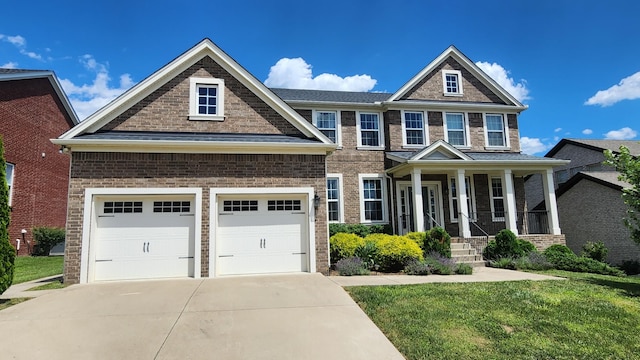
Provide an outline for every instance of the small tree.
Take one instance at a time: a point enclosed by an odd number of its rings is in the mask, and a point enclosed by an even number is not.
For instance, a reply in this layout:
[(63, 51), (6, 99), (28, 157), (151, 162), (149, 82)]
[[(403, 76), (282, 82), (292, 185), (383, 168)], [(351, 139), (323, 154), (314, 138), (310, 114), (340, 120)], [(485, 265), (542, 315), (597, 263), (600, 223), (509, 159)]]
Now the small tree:
[(624, 219), (624, 224), (631, 230), (631, 238), (640, 245), (640, 159), (630, 154), (629, 150), (626, 146), (621, 146), (617, 154), (610, 150), (605, 150), (604, 155), (606, 159), (603, 164), (614, 167), (619, 173), (619, 180), (623, 181), (631, 185), (631, 187), (622, 189), (622, 198), (625, 204), (628, 206), (627, 215)]
[(8, 186), (6, 180), (6, 164), (4, 156), (4, 148), (2, 138), (0, 135), (0, 295), (12, 284), (13, 280), (15, 256), (15, 251), (13, 247), (9, 242), (8, 229), (10, 218), (10, 210), (8, 202), (9, 196)]

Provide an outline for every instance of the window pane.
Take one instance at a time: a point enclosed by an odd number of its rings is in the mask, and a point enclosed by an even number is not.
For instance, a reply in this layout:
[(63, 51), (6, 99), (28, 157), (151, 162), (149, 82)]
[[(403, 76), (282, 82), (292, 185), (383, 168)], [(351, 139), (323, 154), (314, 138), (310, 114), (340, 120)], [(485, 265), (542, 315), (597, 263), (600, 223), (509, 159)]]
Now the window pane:
[(217, 115), (217, 86), (198, 86), (198, 114), (209, 115)]
[(360, 123), (361, 129), (366, 130), (377, 130), (378, 128), (378, 115), (376, 114), (360, 114)]
[(13, 175), (14, 165), (9, 163), (5, 163), (6, 165), (6, 180), (9, 187), (11, 187), (13, 178)]
[(407, 130), (406, 135), (407, 144), (411, 145), (416, 144), (423, 144), (423, 134), (421, 130)]
[(334, 130), (321, 130), (322, 133), (326, 136), (332, 141), (335, 143), (336, 141), (336, 131)]
[(365, 218), (366, 220), (375, 221), (379, 221), (383, 220), (382, 207), (382, 202), (380, 201), (366, 201), (364, 205), (365, 205)]
[(450, 131), (452, 130), (448, 131), (448, 142), (452, 145), (465, 145), (465, 139), (464, 132), (458, 131)]
[(338, 180), (336, 179), (328, 179), (327, 182), (327, 198), (330, 200), (338, 199)]
[(423, 127), (423, 122), (422, 113), (417, 113), (405, 112), (405, 128), (410, 129), (422, 129)]
[(364, 198), (367, 199), (381, 199), (382, 197), (381, 180), (364, 180), (363, 182), (364, 194)]
[(328, 205), (328, 220), (331, 221), (339, 221), (339, 203), (337, 202), (329, 202)]
[(492, 192), (494, 197), (501, 197), (503, 196), (501, 180), (500, 178), (492, 178)]
[(379, 137), (377, 132), (369, 131), (364, 131), (361, 133), (361, 137), (362, 145), (365, 146), (379, 146)]
[(453, 130), (464, 130), (464, 119), (463, 114), (454, 114), (448, 113), (446, 114), (447, 124), (447, 128)]
[(503, 133), (491, 132), (490, 132), (486, 135), (488, 135), (488, 140), (489, 146), (505, 146)]
[(503, 131), (503, 122), (502, 115), (486, 115), (486, 119), (487, 129), (490, 130), (499, 131)]
[(494, 210), (494, 216), (498, 218), (503, 218), (505, 215), (504, 203), (503, 199), (495, 199), (493, 200)]

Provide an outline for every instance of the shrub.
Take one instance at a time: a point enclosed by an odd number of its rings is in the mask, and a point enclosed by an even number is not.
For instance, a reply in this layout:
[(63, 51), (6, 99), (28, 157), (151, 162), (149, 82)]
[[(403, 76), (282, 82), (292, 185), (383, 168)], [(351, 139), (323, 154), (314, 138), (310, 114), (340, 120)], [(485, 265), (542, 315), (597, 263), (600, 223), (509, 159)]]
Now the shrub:
[(364, 244), (364, 240), (359, 236), (354, 234), (343, 233), (339, 233), (330, 237), (330, 253), (331, 261), (335, 263), (341, 259), (354, 256), (356, 250), (359, 246)]
[(514, 233), (507, 229), (503, 229), (495, 236), (495, 240), (490, 241), (483, 251), (483, 257), (488, 260), (497, 260), (504, 257), (515, 258), (519, 258), (524, 256), (531, 252), (536, 251), (535, 245), (528, 241), (522, 239), (518, 239)]
[(612, 267), (605, 263), (586, 257), (579, 257), (575, 256), (558, 257), (554, 263), (554, 267), (559, 270), (563, 270), (575, 272), (581, 272), (615, 276), (623, 276), (626, 274), (619, 269)]
[(9, 241), (8, 228), (10, 220), (10, 208), (8, 202), (9, 195), (6, 180), (6, 164), (4, 156), (4, 148), (1, 135), (0, 138), (0, 295), (13, 284), (15, 257), (15, 250)]
[(339, 260), (336, 264), (336, 269), (340, 275), (344, 276), (363, 275), (368, 275), (369, 271), (366, 266), (366, 265), (360, 258), (356, 257), (349, 257)]
[(605, 262), (608, 253), (608, 249), (606, 247), (603, 242), (599, 241), (600, 242), (589, 242), (585, 243), (582, 247), (583, 251), (582, 255), (589, 258), (602, 262)]
[(548, 270), (554, 267), (552, 263), (550, 263), (544, 255), (537, 252), (531, 252), (523, 257), (514, 260), (514, 265), (517, 270)]
[(369, 270), (377, 270), (377, 266), (376, 266), (375, 262), (378, 251), (378, 249), (375, 242), (370, 240), (363, 241), (363, 244), (359, 245), (354, 251), (354, 255), (362, 260), (365, 264)]
[(416, 260), (411, 260), (405, 265), (404, 272), (409, 275), (430, 275), (432, 270), (430, 265), (423, 261)]
[(499, 268), (503, 269), (516, 270), (516, 265), (514, 259), (510, 257), (501, 257), (503, 258), (499, 258), (489, 261), (489, 263), (490, 267)]
[(633, 275), (640, 274), (640, 261), (636, 260), (626, 260), (621, 263), (618, 267), (628, 275)]
[(425, 253), (437, 252), (446, 257), (451, 258), (451, 238), (449, 234), (443, 228), (439, 227), (435, 227), (426, 232), (423, 248)]
[(556, 244), (550, 246), (543, 251), (543, 255), (545, 256), (547, 260), (553, 264), (555, 264), (557, 259), (562, 259), (566, 257), (576, 257), (575, 253), (571, 249), (564, 245)]
[(404, 236), (380, 234), (371, 234), (365, 238), (365, 241), (374, 242), (378, 250), (376, 256), (375, 263), (379, 265), (381, 271), (389, 271), (393, 272), (402, 270), (407, 262), (411, 260), (423, 260), (422, 250), (415, 242)]
[(338, 233), (342, 233), (355, 234), (363, 238), (370, 234), (375, 233), (381, 233), (392, 234), (392, 230), (391, 226), (387, 224), (381, 225), (377, 224), (375, 225), (353, 224), (331, 223), (329, 226), (329, 233), (330, 237)]
[(427, 236), (425, 232), (411, 232), (404, 235), (408, 238), (414, 241), (423, 251), (424, 249), (424, 242)]
[(430, 252), (425, 258), (425, 263), (429, 265), (433, 274), (446, 275), (452, 274), (456, 265), (454, 261), (450, 258), (444, 256), (438, 252)]
[(56, 245), (64, 241), (65, 241), (65, 230), (61, 228), (51, 227), (34, 227), (32, 230), (35, 242), (35, 246), (33, 252), (33, 256), (48, 256), (51, 249)]
[(454, 270), (455, 273), (461, 275), (471, 275), (473, 272), (473, 268), (471, 265), (464, 263), (461, 263), (457, 264)]

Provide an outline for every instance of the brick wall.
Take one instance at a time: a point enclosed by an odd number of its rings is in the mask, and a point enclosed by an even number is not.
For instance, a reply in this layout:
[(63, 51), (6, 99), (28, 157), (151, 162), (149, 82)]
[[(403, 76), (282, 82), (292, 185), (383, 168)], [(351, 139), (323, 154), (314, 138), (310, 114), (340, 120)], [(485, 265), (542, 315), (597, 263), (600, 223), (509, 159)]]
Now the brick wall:
[[(201, 264), (202, 276), (206, 277), (209, 273), (209, 209), (210, 203), (209, 188), (242, 187), (313, 187), (324, 201), (326, 197), (325, 156), (319, 155), (245, 155), (223, 154), (152, 154), (130, 153), (73, 153), (69, 197), (69, 207), (67, 225), (67, 239), (65, 253), (65, 282), (78, 283), (80, 275), (80, 262), (84, 197), (84, 188), (141, 187), (199, 187), (203, 189), (202, 239)], [(328, 268), (328, 232), (326, 220), (326, 206), (320, 206), (315, 219), (317, 272), (326, 272)]]
[[(66, 215), (69, 162), (69, 155), (59, 153), (59, 147), (51, 143), (50, 139), (57, 137), (69, 129), (72, 123), (48, 79), (30, 79), (0, 82), (0, 133), (4, 140), (6, 161), (15, 165), (12, 193), (12, 203), (11, 222), (8, 230), (10, 242), (15, 246), (16, 240), (22, 238), (21, 229), (28, 230), (25, 237), (33, 246), (32, 226), (47, 226), (64, 227)], [(28, 249), (23, 241), (18, 255), (28, 255)]]
[(557, 198), (560, 226), (566, 237), (566, 243), (573, 251), (579, 254), (582, 250), (582, 246), (589, 241), (593, 242), (602, 241), (609, 250), (607, 261), (615, 265), (630, 259), (640, 260), (640, 246), (631, 240), (629, 229), (625, 227), (622, 220), (626, 215), (627, 206), (621, 200), (621, 191), (584, 179)]

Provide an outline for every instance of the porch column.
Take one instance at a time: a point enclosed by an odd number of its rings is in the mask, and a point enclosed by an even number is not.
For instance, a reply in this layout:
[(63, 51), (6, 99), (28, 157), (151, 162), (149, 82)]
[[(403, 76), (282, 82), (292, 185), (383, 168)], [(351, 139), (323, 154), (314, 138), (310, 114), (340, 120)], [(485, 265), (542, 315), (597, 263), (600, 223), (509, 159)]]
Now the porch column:
[(511, 169), (505, 169), (503, 174), (504, 192), (505, 219), (505, 224), (506, 228), (512, 231), (516, 235), (518, 235), (517, 220), (517, 216), (515, 196), (512, 173)]
[(425, 230), (424, 225), (424, 212), (423, 205), (422, 192), (421, 169), (413, 169), (412, 176), (413, 199), (413, 203), (414, 207), (413, 211), (415, 228), (414, 231), (418, 231), (421, 232)]
[(559, 224), (559, 219), (558, 215), (556, 198), (555, 193), (553, 173), (552, 169), (547, 169), (545, 173), (542, 174), (543, 184), (543, 189), (545, 197), (545, 202), (550, 230), (551, 234), (556, 235), (561, 235), (561, 230)]
[(458, 220), (459, 228), (461, 236), (466, 238), (471, 237), (471, 234), (469, 222), (469, 211), (468, 206), (466, 185), (465, 176), (465, 169), (459, 169), (456, 175), (456, 179), (458, 201), (458, 206), (460, 213), (458, 216)]

